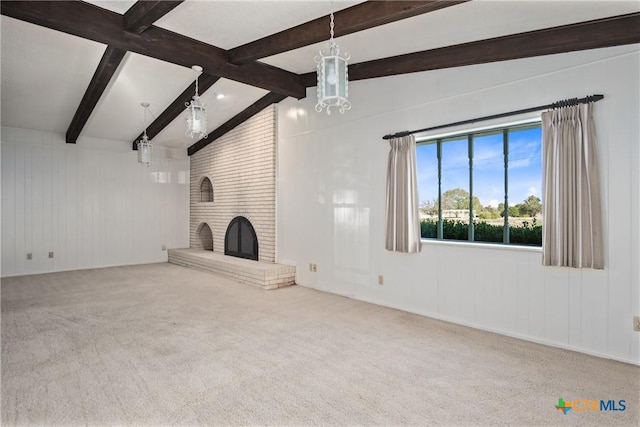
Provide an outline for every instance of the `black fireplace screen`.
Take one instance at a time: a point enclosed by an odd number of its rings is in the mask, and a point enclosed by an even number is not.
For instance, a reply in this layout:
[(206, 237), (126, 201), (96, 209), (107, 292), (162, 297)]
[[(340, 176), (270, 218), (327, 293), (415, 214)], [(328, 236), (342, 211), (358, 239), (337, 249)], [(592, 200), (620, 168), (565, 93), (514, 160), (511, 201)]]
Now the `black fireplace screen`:
[(249, 220), (242, 216), (238, 216), (231, 221), (227, 229), (225, 236), (225, 255), (228, 255), (258, 261), (258, 240), (254, 229)]

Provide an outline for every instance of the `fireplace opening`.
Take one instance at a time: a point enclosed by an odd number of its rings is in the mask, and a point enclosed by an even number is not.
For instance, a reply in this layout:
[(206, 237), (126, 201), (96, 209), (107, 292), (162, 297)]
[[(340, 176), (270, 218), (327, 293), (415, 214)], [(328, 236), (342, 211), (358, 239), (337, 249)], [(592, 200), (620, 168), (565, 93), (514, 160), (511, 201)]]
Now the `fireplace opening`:
[(213, 251), (213, 237), (211, 229), (207, 223), (201, 223), (196, 232), (198, 238), (199, 248), (197, 249), (202, 249), (206, 250)]
[(258, 261), (258, 242), (255, 230), (247, 218), (238, 216), (231, 221), (227, 229), (225, 236), (225, 255), (254, 260)]

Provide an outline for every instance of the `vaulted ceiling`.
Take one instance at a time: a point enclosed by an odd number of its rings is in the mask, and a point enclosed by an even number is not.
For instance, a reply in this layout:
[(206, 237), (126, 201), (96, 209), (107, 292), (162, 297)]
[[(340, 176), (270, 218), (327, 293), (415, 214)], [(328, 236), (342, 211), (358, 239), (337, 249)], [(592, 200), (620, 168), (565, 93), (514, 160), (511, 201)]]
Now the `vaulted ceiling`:
[[(315, 84), (315, 56), (329, 37), (329, 12), (334, 9), (337, 41), (351, 56), (349, 72), (352, 85), (363, 79), (589, 49), (640, 43), (640, 1), (480, 1), (212, 1), (137, 1), (133, 0), (73, 2), (1, 1), (1, 125), (66, 134), (68, 142), (91, 143), (89, 137), (133, 142), (145, 127), (142, 102), (150, 102), (155, 121), (148, 119), (148, 133), (155, 145), (186, 148), (193, 153), (266, 106), (290, 96), (302, 99)], [(184, 135), (184, 102), (191, 98), (197, 73), (189, 67), (197, 64), (205, 69), (198, 82), (208, 109), (209, 138), (197, 142)]]

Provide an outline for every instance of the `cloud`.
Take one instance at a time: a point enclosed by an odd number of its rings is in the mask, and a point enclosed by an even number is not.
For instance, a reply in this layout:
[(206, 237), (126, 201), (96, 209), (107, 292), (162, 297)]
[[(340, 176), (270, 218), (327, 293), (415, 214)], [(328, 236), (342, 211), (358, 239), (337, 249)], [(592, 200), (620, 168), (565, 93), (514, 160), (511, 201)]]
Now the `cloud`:
[(510, 160), (509, 163), (509, 169), (521, 168), (525, 168), (530, 166), (531, 162), (531, 158), (523, 158), (521, 159)]

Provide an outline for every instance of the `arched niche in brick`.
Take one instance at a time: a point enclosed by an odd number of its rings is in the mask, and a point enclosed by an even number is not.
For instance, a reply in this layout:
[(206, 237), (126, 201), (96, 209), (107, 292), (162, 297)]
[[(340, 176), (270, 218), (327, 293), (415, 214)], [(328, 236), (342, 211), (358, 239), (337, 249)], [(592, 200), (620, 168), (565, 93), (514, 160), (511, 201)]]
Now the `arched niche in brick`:
[(213, 235), (211, 229), (207, 223), (201, 223), (198, 227), (196, 231), (196, 237), (197, 235), (196, 242), (197, 246), (196, 249), (202, 249), (206, 250), (213, 251)]
[(206, 176), (201, 179), (199, 187), (200, 195), (200, 202), (214, 202), (214, 196), (213, 187), (210, 179)]

